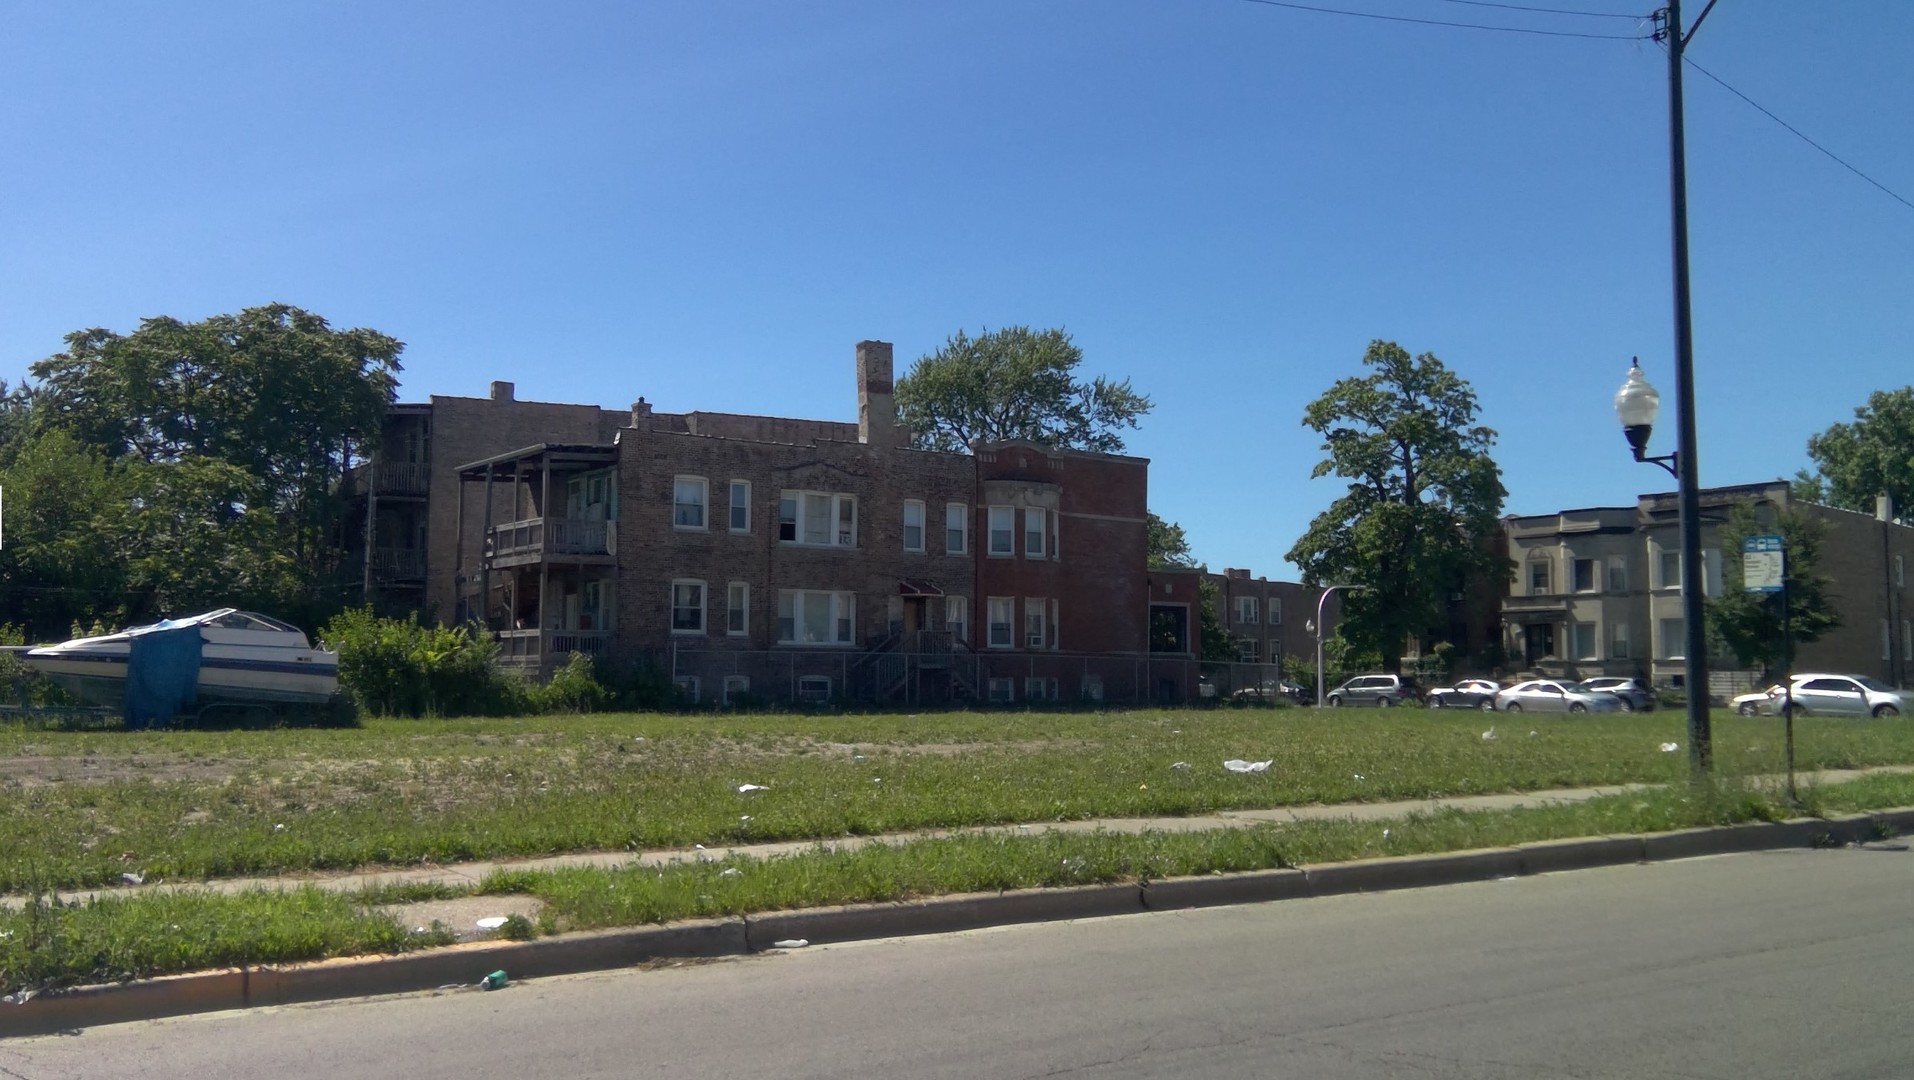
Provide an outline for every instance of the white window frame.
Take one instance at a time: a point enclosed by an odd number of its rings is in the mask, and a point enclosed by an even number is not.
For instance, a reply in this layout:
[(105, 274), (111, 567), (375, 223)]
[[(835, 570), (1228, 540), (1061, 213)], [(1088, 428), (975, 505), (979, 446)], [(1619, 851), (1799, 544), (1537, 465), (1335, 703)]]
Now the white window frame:
[(730, 533), (750, 533), (751, 482), (746, 480), (732, 479), (728, 485), (728, 510), (727, 521)]
[(735, 703), (734, 698), (740, 695), (748, 695), (750, 691), (750, 680), (749, 676), (737, 674), (728, 674), (723, 677), (721, 687), (721, 705), (728, 707)]
[(731, 581), (727, 587), (727, 636), (738, 637), (747, 637), (749, 633), (749, 603), (750, 587), (747, 582)]
[(1628, 589), (1627, 561), (1623, 556), (1610, 556), (1607, 561), (1606, 574), (1606, 581), (1607, 591), (1613, 593), (1626, 593)]
[[(987, 512), (987, 556), (994, 558), (1014, 558), (1016, 547), (1016, 508), (1008, 505), (990, 505)], [(1000, 549), (996, 541), (1000, 535), (1004, 538), (1004, 544)]]
[(1591, 621), (1576, 621), (1569, 624), (1570, 647), (1571, 658), (1577, 661), (1594, 661), (1600, 659), (1599, 625)]
[(1029, 702), (1054, 702), (1058, 700), (1058, 682), (1056, 678), (1045, 676), (1027, 676), (1024, 681), (1024, 699)]
[(1252, 596), (1237, 596), (1236, 601), (1235, 621), (1242, 625), (1256, 625), (1258, 621), (1258, 606), (1257, 598)]
[[(1534, 596), (1552, 595), (1552, 559), (1542, 557), (1528, 559), (1526, 570), (1527, 595)], [(1536, 580), (1538, 568), (1541, 572), (1541, 581), (1539, 587)]]
[(1270, 597), (1266, 599), (1267, 611), (1267, 618), (1266, 625), (1274, 627), (1282, 624), (1282, 601), (1280, 597)]
[[(1656, 627), (1658, 640), (1657, 659), (1668, 661), (1685, 660), (1685, 623), (1682, 617), (1658, 619)], [(1670, 630), (1672, 625), (1674, 632), (1671, 639)]]
[[(1682, 559), (1680, 550), (1663, 548), (1658, 550), (1656, 565), (1657, 588), (1663, 590), (1679, 590), (1682, 583)], [(1671, 561), (1674, 569), (1673, 580), (1669, 580), (1669, 572)]]
[(831, 677), (826, 675), (803, 675), (797, 679), (797, 699), (799, 703), (817, 705), (828, 704), (831, 700)]
[[(859, 511), (857, 498), (853, 493), (792, 489), (780, 492), (779, 515), (779, 542), (784, 545), (819, 548), (855, 548)], [(816, 533), (811, 520), (818, 498), (826, 501), (828, 519), (822, 534), (827, 538), (822, 541), (804, 539), (807, 534)], [(842, 525), (847, 508), (851, 517), (848, 532)], [(787, 522), (790, 526), (790, 537), (785, 535)], [(793, 515), (786, 519), (787, 506)]]
[(969, 639), (967, 630), (968, 622), (968, 610), (966, 598), (961, 596), (946, 596), (944, 600), (945, 610), (945, 629), (951, 636), (954, 643), (968, 644)]
[(1027, 649), (1044, 649), (1048, 642), (1048, 606), (1044, 598), (1026, 597), (1024, 601), (1023, 634), (1023, 646)]
[[(903, 551), (911, 553), (923, 553), (926, 549), (925, 537), (927, 512), (925, 502), (921, 500), (908, 499), (903, 501)], [(912, 528), (916, 529), (916, 542), (912, 544)], [(912, 521), (914, 515), (916, 520)]]
[(988, 597), (986, 613), (987, 647), (994, 649), (1013, 649), (1016, 640), (1015, 597)]
[(1013, 678), (1007, 677), (990, 677), (987, 681), (987, 699), (990, 703), (999, 704), (1009, 704), (1015, 702), (1015, 683)]
[[(681, 531), (706, 531), (709, 518), (709, 482), (704, 476), (679, 475), (674, 477), (672, 527)], [(695, 505), (697, 521), (693, 524), (680, 519), (687, 516), (685, 511)], [(698, 497), (695, 503), (685, 501), (684, 496), (694, 485)]]
[(674, 677), (673, 682), (677, 690), (683, 694), (689, 704), (699, 704), (701, 700), (701, 681), (699, 676), (693, 675), (682, 675)]
[[(1593, 558), (1571, 557), (1570, 567), (1571, 589), (1577, 593), (1600, 593), (1602, 586), (1602, 576), (1603, 568), (1600, 560)], [(1579, 569), (1585, 564), (1590, 568), (1589, 583), (1586, 587), (1581, 587)]]
[(1896, 587), (1904, 587), (1905, 583), (1904, 570), (1904, 557), (1897, 553), (1894, 557), (1894, 581)]
[(1881, 659), (1885, 661), (1892, 660), (1892, 627), (1889, 619), (1885, 616), (1880, 618), (1881, 644)]
[[(823, 648), (854, 647), (856, 634), (856, 597), (853, 592), (842, 590), (780, 590), (778, 596), (778, 644)], [(825, 603), (828, 632), (827, 640), (816, 641), (803, 639), (805, 620), (802, 610), (808, 610), (813, 603)]]
[[(1024, 525), (1021, 551), (1024, 558), (1042, 559), (1047, 558), (1048, 548), (1048, 512), (1042, 508), (1027, 508), (1023, 512)], [(1031, 545), (1033, 538), (1035, 542), (1034, 550)]]
[[(945, 528), (946, 550), (947, 555), (968, 555), (968, 529), (970, 509), (967, 503), (947, 503)], [(951, 542), (954, 537), (956, 544)]]
[(1085, 673), (1081, 680), (1080, 695), (1085, 700), (1099, 703), (1103, 701), (1104, 688), (1101, 674)]
[(1237, 660), (1241, 663), (1260, 663), (1261, 649), (1261, 639), (1256, 637), (1240, 637), (1236, 639), (1237, 651)]
[(1724, 588), (1721, 550), (1713, 548), (1702, 549), (1703, 578), (1702, 585), (1704, 597), (1715, 598), (1722, 596)]
[(1631, 654), (1631, 646), (1629, 636), (1629, 624), (1625, 621), (1617, 621), (1610, 624), (1609, 643), (1610, 657), (1614, 659), (1628, 659)]
[[(670, 633), (678, 635), (700, 635), (706, 633), (708, 598), (705, 581), (696, 579), (673, 579), (670, 586)], [(686, 605), (680, 605), (680, 588), (693, 588), (697, 589), (696, 604), (697, 624), (695, 628), (679, 626), (679, 612), (694, 610)]]

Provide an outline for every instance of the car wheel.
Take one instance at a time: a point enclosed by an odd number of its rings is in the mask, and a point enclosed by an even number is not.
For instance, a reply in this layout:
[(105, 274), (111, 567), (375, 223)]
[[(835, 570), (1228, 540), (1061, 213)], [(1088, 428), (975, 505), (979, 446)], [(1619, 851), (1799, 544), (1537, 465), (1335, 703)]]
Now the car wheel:
[(1884, 704), (1874, 708), (1872, 715), (1876, 718), (1880, 718), (1895, 717), (1899, 715), (1899, 710), (1892, 705)]
[(1737, 707), (1737, 713), (1742, 716), (1754, 716), (1757, 712), (1757, 707), (1752, 703), (1743, 703)]
[[(1570, 704), (1568, 712), (1573, 713), (1587, 713), (1588, 707), (1584, 704), (1579, 702), (1575, 702)], [(1626, 710), (1626, 705), (1623, 709)]]
[(1793, 719), (1808, 715), (1807, 710), (1801, 705), (1795, 704), (1782, 707), (1782, 713), (1786, 718)]
[(1486, 712), (1492, 712), (1496, 710), (1492, 699), (1486, 699), (1479, 706), (1480, 710)]
[(1391, 707), (1395, 704), (1394, 700), (1388, 697), (1381, 697), (1378, 703), (1380, 707), (1386, 708)]
[(1430, 697), (1427, 701), (1427, 707), (1434, 709), (1442, 708), (1444, 705), (1443, 699), (1438, 696), (1434, 697)]
[(1522, 712), (1522, 707), (1519, 702), (1512, 701), (1502, 707), (1504, 711), (1513, 714)]
[(1342, 704), (1342, 699), (1336, 695), (1331, 695), (1327, 700), (1328, 707), (1339, 708)]
[(1635, 706), (1628, 698), (1618, 698), (1621, 712), (1627, 713), (1631, 713), (1635, 711)]

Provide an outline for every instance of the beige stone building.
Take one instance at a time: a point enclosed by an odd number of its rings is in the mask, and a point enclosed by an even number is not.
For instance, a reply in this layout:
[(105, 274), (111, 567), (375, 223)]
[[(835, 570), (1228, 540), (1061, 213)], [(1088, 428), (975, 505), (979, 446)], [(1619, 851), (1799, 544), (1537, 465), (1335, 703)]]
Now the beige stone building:
[[(1675, 493), (1642, 495), (1633, 506), (1585, 508), (1503, 519), (1513, 573), (1502, 607), (1502, 632), (1509, 670), (1578, 678), (1633, 675), (1663, 686), (1680, 686), (1684, 673), (1678, 509)], [(1873, 516), (1795, 501), (1785, 480), (1764, 483), (1704, 489), (1701, 494), (1703, 564), (1700, 569), (1705, 595), (1718, 596), (1723, 586), (1723, 558), (1741, 556), (1720, 551), (1717, 534), (1733, 503), (1751, 502), (1759, 516), (1790, 505), (1806, 509), (1827, 524), (1819, 572), (1831, 581), (1829, 593), (1842, 624), (1816, 642), (1797, 647), (1794, 668), (1869, 674), (1901, 687), (1914, 680), (1914, 615), (1906, 606), (1906, 564), (1914, 559), (1914, 528), (1896, 520), (1885, 505)], [(1712, 691), (1718, 695), (1751, 684), (1761, 673), (1742, 669), (1732, 656), (1710, 657)]]

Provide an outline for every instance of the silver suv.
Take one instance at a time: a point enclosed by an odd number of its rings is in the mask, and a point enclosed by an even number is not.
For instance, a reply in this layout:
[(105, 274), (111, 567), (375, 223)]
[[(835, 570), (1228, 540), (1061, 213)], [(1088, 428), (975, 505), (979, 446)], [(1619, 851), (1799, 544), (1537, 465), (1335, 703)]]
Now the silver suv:
[(1419, 699), (1419, 691), (1412, 678), (1391, 674), (1356, 676), (1328, 692), (1324, 700), (1330, 707), (1353, 706), (1375, 706), (1388, 707), (1405, 703), (1413, 703)]
[[(1797, 714), (1889, 717), (1901, 715), (1907, 708), (1903, 693), (1878, 680), (1865, 675), (1808, 673), (1791, 676), (1793, 708)], [(1778, 709), (1784, 699), (1777, 695), (1775, 699)]]

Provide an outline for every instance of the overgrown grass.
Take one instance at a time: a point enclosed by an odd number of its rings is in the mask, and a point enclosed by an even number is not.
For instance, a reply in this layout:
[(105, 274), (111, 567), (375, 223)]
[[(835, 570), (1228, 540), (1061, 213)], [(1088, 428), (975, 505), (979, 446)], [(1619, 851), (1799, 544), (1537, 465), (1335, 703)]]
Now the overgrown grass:
[(98, 983), (235, 965), (295, 962), (337, 956), (400, 952), (451, 943), (453, 935), (439, 926), (409, 933), (389, 917), (369, 913), (351, 898), (315, 887), (287, 890), (253, 890), (230, 895), (204, 892), (152, 893), (64, 904), (40, 897), (22, 910), (0, 910), (0, 984), (7, 992), (88, 983)]
[[(1219, 710), (1179, 712), (692, 716), (640, 714), (435, 721), (374, 719), (357, 729), (194, 732), (53, 732), (0, 729), (0, 892), (22, 892), (33, 865), (51, 888), (115, 885), (125, 873), (182, 880), (558, 853), (869, 835), (914, 829), (1123, 816), (1182, 816), (1219, 810), (1678, 780), (1685, 776), (1686, 754), (1659, 749), (1684, 738), (1679, 713), (1562, 718), (1402, 710)], [(1805, 719), (1797, 724), (1797, 757), (1802, 769), (1914, 762), (1914, 723)], [(1778, 720), (1717, 716), (1715, 748), (1723, 775), (1777, 772), (1781, 758)], [(1220, 763), (1229, 757), (1275, 760), (1265, 774), (1229, 774)]]
[[(1554, 806), (1497, 811), (1419, 813), (1388, 821), (1331, 820), (1183, 833), (996, 833), (812, 851), (764, 859), (736, 856), (715, 862), (494, 873), (476, 892), (532, 894), (544, 903), (537, 927), (516, 920), (508, 937), (840, 904), (899, 901), (947, 894), (1140, 881), (1520, 844), (1569, 837), (1657, 832), (1693, 826), (1780, 819), (1801, 814), (1767, 787), (1729, 781), (1710, 787), (1678, 787)], [(343, 894), (306, 887), (284, 892), (142, 894), (63, 906), (42, 901), (22, 911), (0, 911), (0, 990), (124, 979), (245, 963), (277, 963), (342, 955), (395, 952), (448, 943), (451, 936), (438, 926), (416, 933), (370, 907), (470, 894), (470, 887), (408, 886)], [(1826, 813), (1914, 804), (1914, 776), (1882, 776), (1803, 792), (1810, 807)]]

